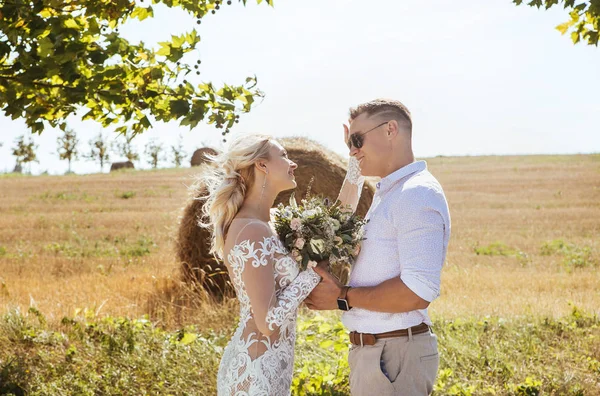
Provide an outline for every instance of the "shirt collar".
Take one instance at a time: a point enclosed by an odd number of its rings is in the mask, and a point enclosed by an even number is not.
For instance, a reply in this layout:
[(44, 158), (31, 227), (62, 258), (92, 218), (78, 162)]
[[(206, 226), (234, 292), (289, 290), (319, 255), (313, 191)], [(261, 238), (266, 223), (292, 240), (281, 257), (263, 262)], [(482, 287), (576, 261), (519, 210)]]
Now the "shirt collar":
[(381, 194), (387, 191), (395, 184), (400, 180), (414, 173), (420, 172), (427, 169), (426, 161), (420, 160), (422, 161), (416, 161), (405, 166), (395, 171), (387, 176), (383, 178), (376, 185), (377, 189)]

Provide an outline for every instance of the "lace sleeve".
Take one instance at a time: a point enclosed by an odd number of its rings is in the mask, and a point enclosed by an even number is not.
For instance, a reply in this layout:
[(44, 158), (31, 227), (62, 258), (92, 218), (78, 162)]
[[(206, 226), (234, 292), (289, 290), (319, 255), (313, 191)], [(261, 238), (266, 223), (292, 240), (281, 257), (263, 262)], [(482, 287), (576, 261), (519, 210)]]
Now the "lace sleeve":
[(296, 313), (298, 307), (320, 281), (320, 277), (312, 268), (301, 272), (290, 284), (276, 294), (274, 271), (274, 257), (275, 249), (272, 232), (265, 223), (254, 223), (244, 229), (236, 239), (245, 241), (247, 245), (246, 261), (242, 274), (242, 280), (249, 298), (257, 327), (265, 335), (270, 335)]
[(365, 178), (361, 174), (358, 160), (353, 156), (349, 157), (347, 173), (339, 193), (338, 200), (344, 205), (350, 205), (352, 212), (356, 211), (361, 194)]

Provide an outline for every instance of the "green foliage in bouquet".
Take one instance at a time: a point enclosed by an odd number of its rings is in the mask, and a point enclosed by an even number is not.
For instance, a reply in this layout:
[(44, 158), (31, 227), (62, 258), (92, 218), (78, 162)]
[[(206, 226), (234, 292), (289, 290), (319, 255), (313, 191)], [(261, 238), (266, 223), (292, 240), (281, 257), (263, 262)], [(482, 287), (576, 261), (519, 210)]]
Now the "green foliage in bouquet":
[(349, 266), (358, 254), (363, 236), (363, 228), (367, 221), (354, 214), (348, 206), (342, 205), (340, 201), (332, 203), (326, 198), (319, 196), (311, 196), (309, 192), (299, 205), (292, 193), (288, 207), (280, 203), (275, 212), (275, 230), (286, 248), (301, 265), (302, 270), (319, 262), (326, 259), (330, 261), (332, 272), (336, 273), (339, 266)]

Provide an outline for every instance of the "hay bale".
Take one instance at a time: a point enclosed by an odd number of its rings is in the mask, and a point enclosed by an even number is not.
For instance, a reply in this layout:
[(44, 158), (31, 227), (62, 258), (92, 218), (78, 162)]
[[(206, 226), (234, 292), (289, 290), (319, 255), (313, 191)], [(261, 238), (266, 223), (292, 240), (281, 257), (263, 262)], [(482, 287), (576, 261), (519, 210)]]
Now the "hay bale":
[[(317, 143), (305, 138), (286, 138), (278, 140), (288, 152), (288, 157), (299, 165), (294, 172), (297, 184), (297, 189), (283, 192), (276, 198), (275, 205), (281, 202), (287, 204), (292, 193), (299, 199), (305, 196), (310, 179), (314, 177), (311, 189), (311, 195), (321, 195), (334, 201), (337, 197), (345, 177), (347, 165), (347, 159)], [(372, 184), (368, 181), (364, 184), (357, 210), (357, 214), (364, 217), (369, 209), (375, 190)]]
[(126, 161), (124, 162), (115, 162), (111, 164), (110, 172), (115, 171), (123, 169), (129, 169), (127, 168), (134, 169), (134, 164), (130, 161)]
[(191, 160), (191, 166), (199, 166), (210, 161), (206, 156), (206, 154), (211, 155), (217, 155), (218, 153), (216, 150), (208, 147), (204, 147), (199, 149), (194, 152), (192, 157)]
[[(225, 265), (208, 254), (210, 234), (206, 229), (200, 228), (197, 224), (197, 218), (201, 213), (203, 200), (190, 200), (184, 210), (179, 227), (177, 253), (181, 266), (183, 278), (188, 282), (199, 282), (213, 297), (230, 296), (235, 295)], [(278, 140), (288, 151), (289, 158), (298, 164), (298, 169), (294, 171), (298, 187), (294, 190), (283, 192), (276, 198), (275, 205), (282, 203), (287, 204), (291, 193), (295, 191), (296, 196), (300, 198), (305, 195), (310, 181), (314, 175), (311, 191), (312, 195), (322, 195), (332, 200), (336, 199), (344, 179), (346, 172), (347, 159), (342, 157), (321, 145), (313, 141), (303, 138), (287, 138)], [(359, 215), (364, 216), (368, 210), (374, 194), (374, 187), (368, 180), (363, 188), (357, 211)], [(336, 274), (342, 282), (346, 282), (348, 273)], [(206, 190), (201, 188), (199, 195), (206, 195)]]
[(178, 230), (176, 251), (184, 281), (200, 284), (210, 295), (219, 299), (225, 296), (234, 296), (235, 292), (229, 278), (227, 269), (222, 261), (218, 260), (210, 253), (210, 230), (198, 226), (198, 219), (202, 214), (203, 200), (199, 198), (207, 195), (206, 187), (200, 186), (195, 195), (191, 196), (189, 201), (182, 214)]

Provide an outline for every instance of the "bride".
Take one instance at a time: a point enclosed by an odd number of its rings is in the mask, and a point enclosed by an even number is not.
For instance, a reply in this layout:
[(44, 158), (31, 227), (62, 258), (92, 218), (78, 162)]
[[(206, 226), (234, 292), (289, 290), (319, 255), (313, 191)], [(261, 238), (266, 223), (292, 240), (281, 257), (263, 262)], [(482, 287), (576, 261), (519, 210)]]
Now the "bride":
[[(240, 318), (236, 331), (224, 351), (217, 376), (217, 393), (221, 396), (274, 396), (289, 395), (293, 372), (297, 308), (320, 281), (320, 276), (311, 268), (302, 271), (283, 246), (270, 223), (270, 210), (279, 193), (296, 187), (294, 172), (298, 165), (288, 158), (286, 150), (273, 138), (263, 135), (245, 135), (233, 141), (227, 150), (214, 158), (217, 166), (202, 178), (210, 191), (203, 207), (206, 222), (201, 221), (199, 225), (212, 228), (211, 252), (224, 261), (240, 302)], [(364, 178), (360, 176), (357, 162), (353, 157), (339, 199), (355, 210)]]

